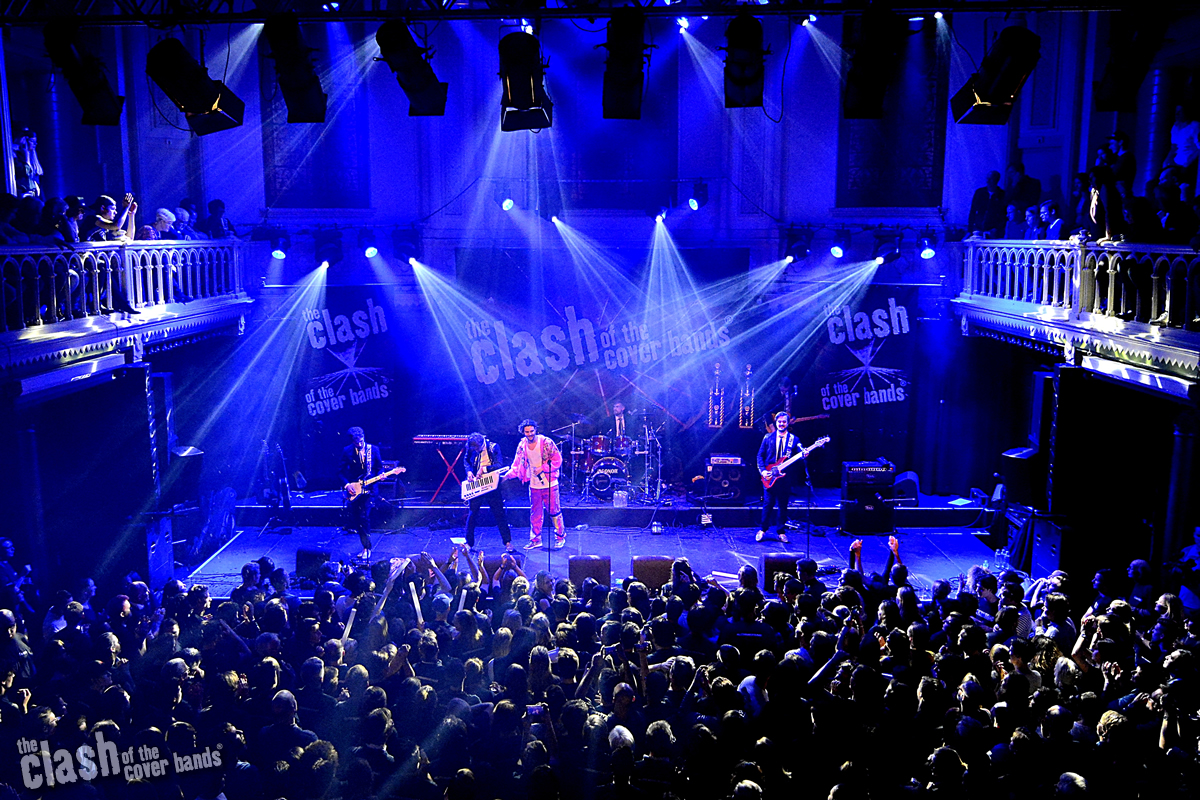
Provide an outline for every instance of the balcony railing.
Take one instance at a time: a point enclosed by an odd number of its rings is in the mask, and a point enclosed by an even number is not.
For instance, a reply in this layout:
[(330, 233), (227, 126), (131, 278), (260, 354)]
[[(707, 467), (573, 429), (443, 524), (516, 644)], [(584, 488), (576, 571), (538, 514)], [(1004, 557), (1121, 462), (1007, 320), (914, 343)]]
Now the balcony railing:
[(4, 312), (0, 330), (11, 331), (103, 315), (130, 309), (137, 310), (198, 299), (240, 295), (244, 289), (242, 261), (238, 244), (232, 241), (194, 242), (139, 242), (62, 245), (58, 247), (0, 247)]
[(1062, 316), (1073, 321), (1103, 316), (1167, 327), (1200, 331), (1200, 254), (1188, 247), (1144, 244), (1102, 245), (1001, 240), (964, 241), (963, 299), (985, 297), (1036, 305), (1053, 315), (1052, 309), (1061, 309)]

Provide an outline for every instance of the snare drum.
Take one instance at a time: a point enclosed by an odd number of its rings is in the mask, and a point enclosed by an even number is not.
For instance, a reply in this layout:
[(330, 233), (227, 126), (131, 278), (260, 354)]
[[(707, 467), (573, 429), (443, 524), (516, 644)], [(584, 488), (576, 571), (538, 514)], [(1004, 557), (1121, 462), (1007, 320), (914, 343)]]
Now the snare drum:
[(612, 441), (609, 437), (602, 435), (594, 435), (589, 441), (589, 450), (592, 455), (599, 457), (607, 456), (611, 453), (612, 445)]
[(620, 437), (616, 437), (613, 443), (613, 450), (614, 454), (622, 458), (628, 459), (634, 454), (634, 440), (626, 436)]
[(615, 489), (624, 487), (628, 484), (626, 466), (620, 459), (610, 456), (597, 461), (593, 467), (589, 479), (589, 484), (592, 493), (595, 497), (606, 500), (611, 498)]

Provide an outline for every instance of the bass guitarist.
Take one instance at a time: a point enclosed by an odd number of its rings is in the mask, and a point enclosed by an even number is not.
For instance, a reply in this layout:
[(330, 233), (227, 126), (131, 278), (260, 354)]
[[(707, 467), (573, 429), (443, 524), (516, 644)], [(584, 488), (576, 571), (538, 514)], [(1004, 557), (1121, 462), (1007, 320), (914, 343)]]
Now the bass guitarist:
[(383, 473), (383, 465), (377, 447), (366, 443), (363, 428), (355, 426), (347, 430), (352, 443), (344, 448), (341, 472), (345, 481), (346, 507), (348, 518), (348, 529), (358, 534), (363, 548), (359, 558), (370, 559), (372, 544), (369, 519), (374, 495), (365, 489), (364, 482)]
[[(475, 532), (481, 507), (486, 502), (491, 509), (507, 552), (515, 552), (500, 486), (496, 485), (490, 492), (469, 499), (469, 512), (466, 523), (465, 537), (470, 548), (475, 548)], [(465, 462), (468, 482), (473, 481), (486, 473), (503, 470), (504, 464), (499, 445), (489, 440), (481, 433), (476, 432), (469, 435), (466, 443)]]
[(756, 542), (762, 542), (770, 526), (772, 509), (778, 506), (778, 519), (777, 532), (779, 541), (786, 544), (788, 540), (786, 527), (788, 520), (788, 506), (793, 484), (792, 472), (802, 472), (808, 468), (803, 458), (800, 463), (776, 476), (771, 466), (786, 460), (800, 451), (801, 446), (795, 435), (788, 432), (789, 414), (785, 411), (778, 411), (773, 418), (774, 430), (770, 430), (763, 439), (757, 454), (757, 465), (764, 481), (764, 494), (760, 527), (755, 536)]

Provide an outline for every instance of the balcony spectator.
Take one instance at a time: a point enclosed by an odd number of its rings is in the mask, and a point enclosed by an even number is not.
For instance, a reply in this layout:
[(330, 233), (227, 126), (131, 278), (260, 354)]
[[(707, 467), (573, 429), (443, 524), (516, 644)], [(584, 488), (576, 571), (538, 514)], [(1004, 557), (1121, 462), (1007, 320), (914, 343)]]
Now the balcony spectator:
[(1194, 195), (1197, 175), (1197, 163), (1200, 158), (1200, 121), (1196, 120), (1188, 107), (1181, 104), (1175, 108), (1175, 120), (1170, 131), (1171, 146), (1163, 163), (1159, 178), (1161, 183), (1174, 183), (1190, 195)]
[(1040, 212), (1038, 206), (1031, 206), (1025, 209), (1025, 229), (1023, 239), (1030, 240), (1036, 240), (1044, 238), (1044, 228), (1041, 221)]
[(1124, 225), (1123, 204), (1133, 197), (1133, 182), (1136, 172), (1136, 160), (1131, 150), (1129, 136), (1121, 131), (1115, 131), (1109, 138), (1107, 149), (1100, 151), (1097, 166), (1107, 167), (1107, 174), (1102, 174), (1105, 179), (1101, 187), (1103, 203), (1106, 211), (1105, 218), (1106, 231), (1099, 243), (1116, 243), (1124, 240)]
[(1137, 243), (1149, 243), (1162, 242), (1164, 234), (1153, 206), (1147, 198), (1134, 197), (1124, 208), (1124, 215), (1126, 226), (1126, 241)]
[(168, 209), (164, 208), (158, 208), (155, 213), (155, 219), (153, 225), (159, 240), (178, 240), (183, 238), (175, 228), (176, 219), (176, 215)]
[(81, 236), (82, 240), (92, 242), (116, 241), (126, 238), (133, 238), (137, 205), (131, 193), (126, 193), (123, 202), (123, 209), (118, 219), (116, 203), (110, 196), (102, 195), (97, 199), (92, 212), (84, 217)]
[(1074, 231), (1085, 225), (1088, 215), (1090, 200), (1088, 188), (1089, 184), (1089, 177), (1087, 173), (1077, 173), (1072, 179), (1072, 185), (1070, 197), (1070, 216), (1065, 227), (1069, 230)]
[(82, 197), (78, 196), (71, 196), (66, 198), (67, 208), (64, 215), (65, 228), (59, 231), (67, 243), (76, 243), (81, 241), (80, 232), (80, 227), (87, 210)]
[(18, 197), (40, 197), (42, 193), (39, 179), (44, 173), (36, 152), (37, 142), (37, 134), (29, 128), (20, 128), (14, 137), (14, 167)]
[(134, 238), (139, 241), (155, 241), (159, 239), (158, 231), (154, 225), (142, 225), (137, 231)]
[(998, 171), (993, 170), (986, 176), (986, 186), (977, 189), (973, 197), (968, 218), (968, 228), (975, 236), (987, 238), (998, 238), (1003, 234), (1005, 226), (1005, 211), (1006, 203), (1004, 190), (999, 186), (1001, 176)]
[(48, 199), (42, 210), (38, 227), (38, 236), (52, 238), (58, 241), (67, 241), (60, 230), (66, 227), (66, 218), (67, 204), (65, 200), (55, 197)]
[(201, 224), (197, 226), (197, 230), (214, 240), (228, 238), (237, 238), (236, 230), (230, 221), (225, 216), (226, 205), (221, 199), (214, 199), (208, 203), (209, 216)]
[(16, 213), (13, 222), (14, 227), (28, 235), (32, 239), (40, 235), (40, 224), (43, 207), (42, 201), (37, 196), (27, 195), (19, 199)]
[(182, 207), (177, 207), (174, 212), (176, 217), (175, 228), (179, 234), (179, 238), (186, 240), (194, 240), (206, 238), (196, 230), (192, 225), (194, 218), (188, 210)]
[(1041, 238), (1053, 241), (1062, 240), (1063, 221), (1059, 215), (1057, 205), (1053, 200), (1047, 200), (1040, 205), (1040, 218), (1043, 228), (1043, 232)]
[(1008, 201), (1020, 208), (1025, 208), (1038, 205), (1041, 199), (1041, 184), (1037, 179), (1027, 176), (1023, 164), (1019, 162), (1012, 162), (1006, 170), (1005, 194)]
[(193, 225), (199, 225), (200, 219), (196, 203), (189, 197), (184, 197), (179, 202), (178, 207), (188, 212), (189, 219)]
[(1190, 206), (1179, 199), (1176, 192), (1166, 185), (1159, 185), (1155, 191), (1155, 197), (1159, 208), (1158, 217), (1163, 233), (1161, 240), (1166, 243), (1180, 245), (1188, 243), (1197, 231), (1197, 218)]
[(1098, 240), (1107, 235), (1107, 213), (1104, 188), (1111, 172), (1106, 166), (1094, 166), (1089, 172), (1088, 204), (1087, 211), (1081, 226), (1081, 232), (1085, 233), (1089, 239)]
[(1024, 238), (1026, 225), (1019, 213), (1017, 206), (1010, 203), (1006, 208), (1006, 220), (1003, 238), (1007, 240), (1019, 240)]

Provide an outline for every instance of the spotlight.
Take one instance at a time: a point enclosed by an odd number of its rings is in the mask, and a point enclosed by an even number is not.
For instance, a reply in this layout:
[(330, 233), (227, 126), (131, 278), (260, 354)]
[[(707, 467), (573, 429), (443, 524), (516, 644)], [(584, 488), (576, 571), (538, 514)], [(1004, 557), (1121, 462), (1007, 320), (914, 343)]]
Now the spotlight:
[(690, 24), (688, 17), (679, 17), (675, 20), (681, 34), (689, 28)]
[(393, 250), (394, 257), (398, 260), (414, 264), (421, 255), (419, 232), (414, 228), (405, 228), (395, 227), (392, 232)]
[(655, 223), (662, 223), (665, 217), (665, 213), (660, 213), (655, 216)]
[(835, 235), (830, 248), (830, 253), (833, 257), (841, 259), (849, 248), (850, 240), (850, 235), (849, 231), (845, 229), (840, 229)]
[(549, 220), (563, 212), (560, 186), (557, 180), (544, 180), (538, 183), (537, 212), (543, 218)]
[(806, 258), (811, 254), (811, 245), (815, 232), (810, 226), (799, 229), (789, 229), (786, 234), (785, 247), (785, 260), (791, 259), (787, 263)]
[(504, 198), (501, 203), (501, 207), (503, 211), (510, 211), (514, 206), (514, 202), (512, 198)]
[(152, 47), (147, 54), (146, 73), (184, 115), (191, 130), (199, 136), (240, 126), (243, 120), (245, 104), (221, 82), (209, 77), (206, 69), (197, 62), (178, 39), (167, 38)]
[(340, 5), (338, 2), (331, 0), (330, 2), (323, 3), (321, 7), (324, 12), (330, 13), (338, 11), (340, 9)]
[(639, 119), (645, 81), (644, 69), (648, 45), (644, 41), (645, 16), (640, 8), (628, 7), (614, 10), (607, 27), (607, 40), (602, 46), (608, 50), (603, 83), (602, 96), (603, 119)]
[(250, 231), (250, 241), (269, 241), (271, 245), (271, 251), (272, 257), (281, 260), (285, 258), (291, 245), (290, 237), (286, 230), (275, 226), (264, 224), (257, 226)]
[(287, 122), (292, 123), (324, 123), (326, 118), (327, 95), (323, 92), (320, 80), (314, 67), (312, 55), (314, 48), (308, 47), (303, 38), (298, 18), (293, 12), (270, 16), (264, 24), (263, 33), (270, 48), (269, 58), (274, 59), (277, 81), (288, 110)]
[(106, 75), (104, 62), (98, 57), (90, 53), (79, 40), (79, 29), (73, 22), (58, 21), (47, 24), (44, 30), (44, 44), (53, 64), (61, 69), (73, 94), (83, 110), (82, 125), (118, 125), (123, 108), (124, 96), (116, 96)]
[(771, 52), (763, 47), (763, 32), (761, 22), (750, 14), (748, 10), (744, 9), (730, 22), (726, 30), (726, 55), (724, 73), (725, 108), (758, 107), (763, 106), (764, 57)]
[(329, 229), (318, 229), (313, 232), (314, 240), (316, 261), (324, 268), (328, 268), (342, 260), (344, 255), (342, 241), (342, 232), (334, 227)]
[(272, 257), (276, 259), (282, 260), (286, 258), (288, 250), (290, 246), (290, 241), (286, 239), (277, 239), (272, 242)]
[(559, 222), (559, 218), (555, 215), (553, 215), (549, 218), (551, 222), (556, 224)]
[(883, 265), (897, 260), (900, 256), (900, 242), (901, 238), (898, 233), (884, 232), (876, 233), (876, 247), (874, 255), (874, 260), (877, 265)]
[(553, 105), (545, 90), (543, 81), (546, 64), (542, 60), (540, 43), (533, 35), (523, 32), (514, 32), (503, 37), (499, 43), (500, 77), (503, 88), (501, 116), (501, 131), (538, 130), (551, 127)]
[(509, 211), (514, 207), (515, 203), (510, 193), (509, 185), (505, 182), (496, 182), (493, 191), (493, 199), (500, 207), (505, 212)]
[(942, 11), (938, 11), (934, 13), (934, 18), (938, 20), (940, 20), (944, 18), (944, 14)]
[(395, 74), (399, 84), (410, 102), (408, 116), (444, 116), (449, 83), (439, 82), (429, 62), (434, 54), (430, 47), (418, 47), (406, 22), (399, 20), (389, 20), (381, 25), (376, 34), (376, 42), (380, 49), (381, 57)]
[(1040, 37), (1026, 28), (1012, 25), (1002, 30), (995, 42), (985, 55), (978, 70), (950, 100), (952, 115), (957, 123), (978, 124), (1007, 124), (1015, 98), (1040, 58)]
[(922, 236), (918, 241), (917, 247), (921, 259), (928, 260), (936, 257), (936, 236), (932, 229), (926, 229)]
[(365, 227), (359, 232), (358, 239), (358, 246), (363, 251), (364, 257), (369, 259), (378, 256), (378, 248), (376, 245), (376, 240), (374, 231)]
[(706, 182), (698, 180), (694, 182), (691, 196), (688, 201), (688, 206), (694, 211), (698, 210), (708, 202), (709, 196), (708, 186)]

